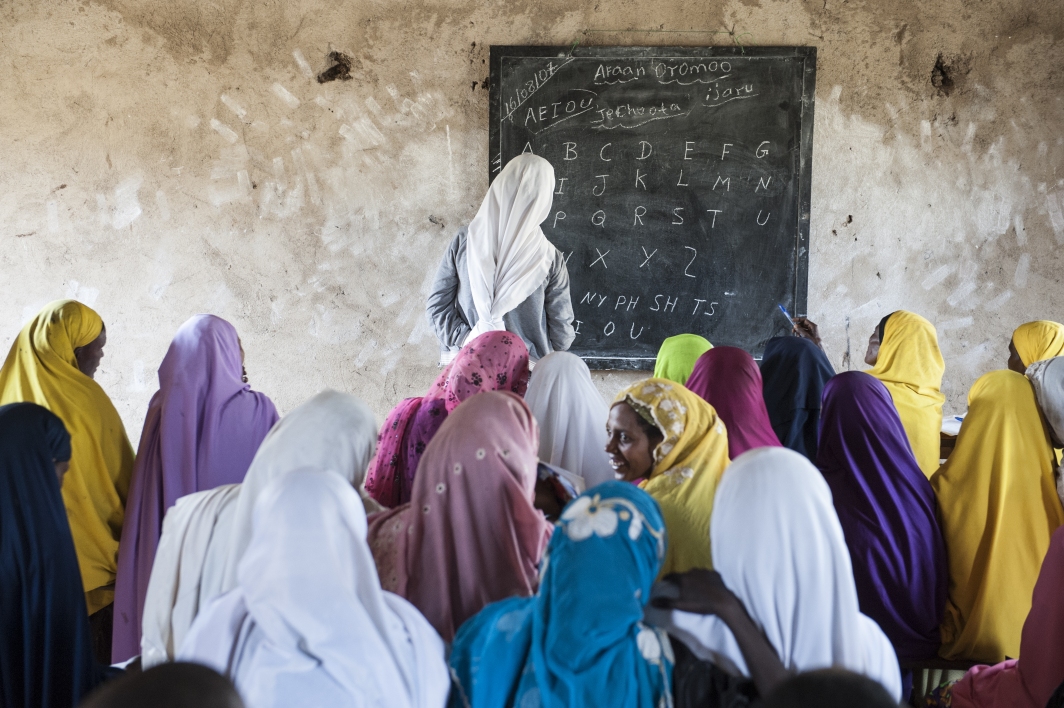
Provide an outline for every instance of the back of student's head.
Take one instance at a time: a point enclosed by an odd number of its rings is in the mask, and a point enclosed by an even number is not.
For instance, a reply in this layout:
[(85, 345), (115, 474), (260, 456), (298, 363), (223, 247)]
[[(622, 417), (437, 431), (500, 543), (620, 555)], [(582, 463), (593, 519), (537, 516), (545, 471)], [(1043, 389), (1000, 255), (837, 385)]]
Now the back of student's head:
[(142, 673), (129, 674), (106, 684), (87, 698), (80, 708), (244, 708), (244, 704), (236, 690), (228, 680), (210, 668), (198, 664), (178, 662), (159, 665)]
[(764, 703), (764, 708), (899, 708), (885, 688), (877, 682), (865, 676), (844, 669), (830, 668), (803, 673), (788, 679), (769, 694)]

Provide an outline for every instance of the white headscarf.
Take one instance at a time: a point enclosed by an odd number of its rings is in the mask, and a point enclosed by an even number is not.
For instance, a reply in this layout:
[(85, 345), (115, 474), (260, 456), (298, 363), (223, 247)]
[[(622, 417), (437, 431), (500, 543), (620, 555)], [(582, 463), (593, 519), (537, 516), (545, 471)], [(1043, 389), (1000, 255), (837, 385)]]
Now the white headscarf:
[(539, 456), (542, 461), (576, 474), (583, 479), (586, 489), (615, 477), (604, 448), (607, 442), (606, 427), (609, 408), (592, 382), (587, 365), (577, 356), (567, 352), (554, 352), (541, 359), (532, 375), (524, 398), (540, 426)]
[[(828, 486), (819, 471), (802, 455), (785, 448), (759, 448), (741, 454), (725, 471), (716, 494), (710, 530), (714, 565), (728, 588), (738, 597), (788, 669), (801, 672), (835, 666), (861, 673), (879, 682), (899, 701), (902, 693), (899, 664), (890, 642), (875, 621), (860, 613), (850, 556)], [(667, 630), (685, 642), (697, 656), (749, 677), (750, 672), (733, 634), (718, 617), (675, 611), (665, 614)]]
[[(1034, 362), (1027, 368), (1026, 375), (1032, 384), (1038, 406), (1050, 430), (1054, 447), (1064, 445), (1064, 356)], [(1059, 465), (1055, 473), (1058, 495), (1064, 505), (1064, 475)]]
[(539, 227), (550, 214), (555, 182), (553, 166), (546, 160), (530, 153), (523, 153), (510, 161), (492, 183), (475, 217), (468, 226), (466, 247), (469, 284), (479, 320), (466, 340), (470, 341), (484, 332), (504, 329), (503, 317), (531, 295), (547, 279), (552, 261), (553, 248)]
[(370, 409), (355, 396), (326, 389), (282, 418), (264, 439), (247, 472), (236, 501), (227, 549), (222, 562), (220, 592), (226, 592), (236, 586), (237, 566), (251, 538), (252, 514), (256, 502), (266, 485), (286, 472), (299, 468), (336, 471), (354, 487), (362, 498), (368, 512), (378, 511), (382, 508), (367, 495), (363, 488), (367, 467), (375, 451), (378, 427)]
[(177, 657), (205, 664), (231, 678), (249, 708), (288, 708), (292, 706), (391, 706), (398, 708), (443, 708), (451, 683), (441, 638), (416, 608), (402, 598), (382, 590), (368, 542), (365, 510), (348, 481), (331, 471), (294, 470), (269, 483), (255, 504), (252, 539), (239, 565), (237, 588), (210, 603), (195, 621)]
[(202, 586), (201, 579), (211, 573), (205, 573), (209, 545), (216, 528), (216, 521), (236, 498), (240, 486), (233, 484), (181, 497), (166, 514), (145, 598), (141, 641), (142, 669), (147, 669), (174, 659), (176, 651), (198, 613), (201, 603), (216, 595)]

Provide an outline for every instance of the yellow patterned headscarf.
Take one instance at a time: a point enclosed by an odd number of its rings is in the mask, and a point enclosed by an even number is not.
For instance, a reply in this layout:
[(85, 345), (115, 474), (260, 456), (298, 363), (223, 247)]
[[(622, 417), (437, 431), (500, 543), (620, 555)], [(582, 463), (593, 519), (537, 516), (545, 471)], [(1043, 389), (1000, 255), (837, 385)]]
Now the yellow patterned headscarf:
[(976, 381), (969, 394), (969, 408), (952, 455), (930, 481), (937, 495), (949, 563), (949, 597), (943, 622), (941, 656), (990, 664), (1019, 657), (1021, 632), (1032, 603), (1032, 593), (1053, 531), (1064, 522), (1064, 510), (1055, 490), (1053, 449), (1046, 428), (1039, 415), (1032, 386), (1024, 376), (1008, 370), (990, 372)]
[(70, 524), (90, 614), (102, 609), (113, 601), (118, 548), (124, 514), (124, 506), (133, 467), (134, 454), (118, 413), (102, 387), (78, 369), (74, 350), (95, 341), (103, 329), (102, 318), (90, 308), (76, 301), (66, 300), (51, 303), (23, 328), (13, 345), (0, 372), (0, 405), (17, 402), (32, 402), (47, 408), (62, 420), (71, 437), (72, 457), (62, 487), (62, 494)]
[(1036, 362), (1064, 355), (1064, 325), (1056, 322), (1045, 320), (1040, 320), (1024, 324), (1017, 328), (1012, 337), (1012, 342), (1025, 367), (1029, 367)]
[(640, 486), (659, 502), (666, 525), (669, 539), (662, 575), (697, 568), (712, 568), (709, 526), (717, 485), (729, 460), (726, 428), (712, 407), (700, 397), (681, 385), (665, 379), (648, 378), (620, 392), (614, 403), (625, 402), (649, 412), (664, 438), (653, 452), (654, 465), (650, 475)]
[(942, 407), (946, 397), (940, 392), (944, 368), (935, 328), (927, 319), (910, 312), (901, 310), (890, 315), (885, 327), (876, 365), (867, 372), (881, 381), (890, 393), (920, 468), (928, 478), (938, 469), (941, 447)]
[(655, 363), (654, 372), (654, 377), (665, 379), (682, 384), (686, 383), (693, 370), (694, 365), (702, 354), (713, 348), (711, 343), (703, 337), (695, 334), (681, 334), (666, 338), (659, 349)]

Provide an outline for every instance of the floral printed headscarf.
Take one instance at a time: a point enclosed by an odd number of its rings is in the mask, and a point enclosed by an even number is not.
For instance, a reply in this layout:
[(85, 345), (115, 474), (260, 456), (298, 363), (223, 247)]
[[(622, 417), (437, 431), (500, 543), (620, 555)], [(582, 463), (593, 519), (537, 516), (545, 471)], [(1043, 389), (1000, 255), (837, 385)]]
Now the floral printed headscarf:
[(695, 567), (712, 568), (709, 527), (716, 487), (729, 460), (726, 428), (711, 405), (683, 386), (665, 379), (651, 378), (637, 383), (622, 391), (613, 404), (627, 403), (637, 410), (641, 407), (650, 413), (664, 440), (653, 450), (654, 465), (649, 478), (640, 484), (661, 506), (671, 540), (661, 574), (685, 571)]
[(365, 485), (368, 492), (376, 501), (391, 509), (409, 501), (415, 473), (422, 454), (448, 414), (462, 402), (482, 391), (508, 391), (523, 396), (527, 388), (529, 376), (529, 355), (522, 338), (505, 331), (492, 331), (481, 335), (466, 345), (438, 377), (424, 397), (405, 399), (390, 412), (379, 433), (377, 457), (371, 462)]
[(490, 605), (463, 625), (455, 640), (450, 660), (454, 682), (451, 705), (478, 708), (482, 706), (625, 706), (629, 708), (666, 708), (672, 706), (671, 681), (673, 658), (667, 634), (643, 623), (643, 612), (664, 557), (666, 543), (664, 523), (657, 504), (644, 492), (624, 482), (607, 481), (576, 498), (565, 510), (547, 551), (539, 591), (531, 598), (510, 598)]

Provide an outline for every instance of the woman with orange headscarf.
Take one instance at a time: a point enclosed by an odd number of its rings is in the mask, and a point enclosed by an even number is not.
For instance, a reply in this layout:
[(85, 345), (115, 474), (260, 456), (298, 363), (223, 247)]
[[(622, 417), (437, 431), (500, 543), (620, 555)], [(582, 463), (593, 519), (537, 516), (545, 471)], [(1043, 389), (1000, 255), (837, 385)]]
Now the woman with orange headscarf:
[(101, 317), (90, 308), (71, 299), (49, 303), (18, 335), (0, 372), (0, 405), (15, 402), (33, 402), (57, 414), (70, 434), (73, 452), (62, 489), (90, 616), (113, 603), (118, 548), (124, 516), (124, 506), (134, 462), (134, 453), (118, 413), (105, 391), (93, 378), (102, 356), (107, 334)]
[(928, 320), (911, 312), (899, 310), (883, 318), (871, 336), (865, 362), (874, 368), (867, 372), (882, 382), (891, 395), (918, 464), (928, 479), (939, 467), (941, 438), (942, 408), (945, 398), (940, 389), (945, 366), (938, 344), (936, 330)]

